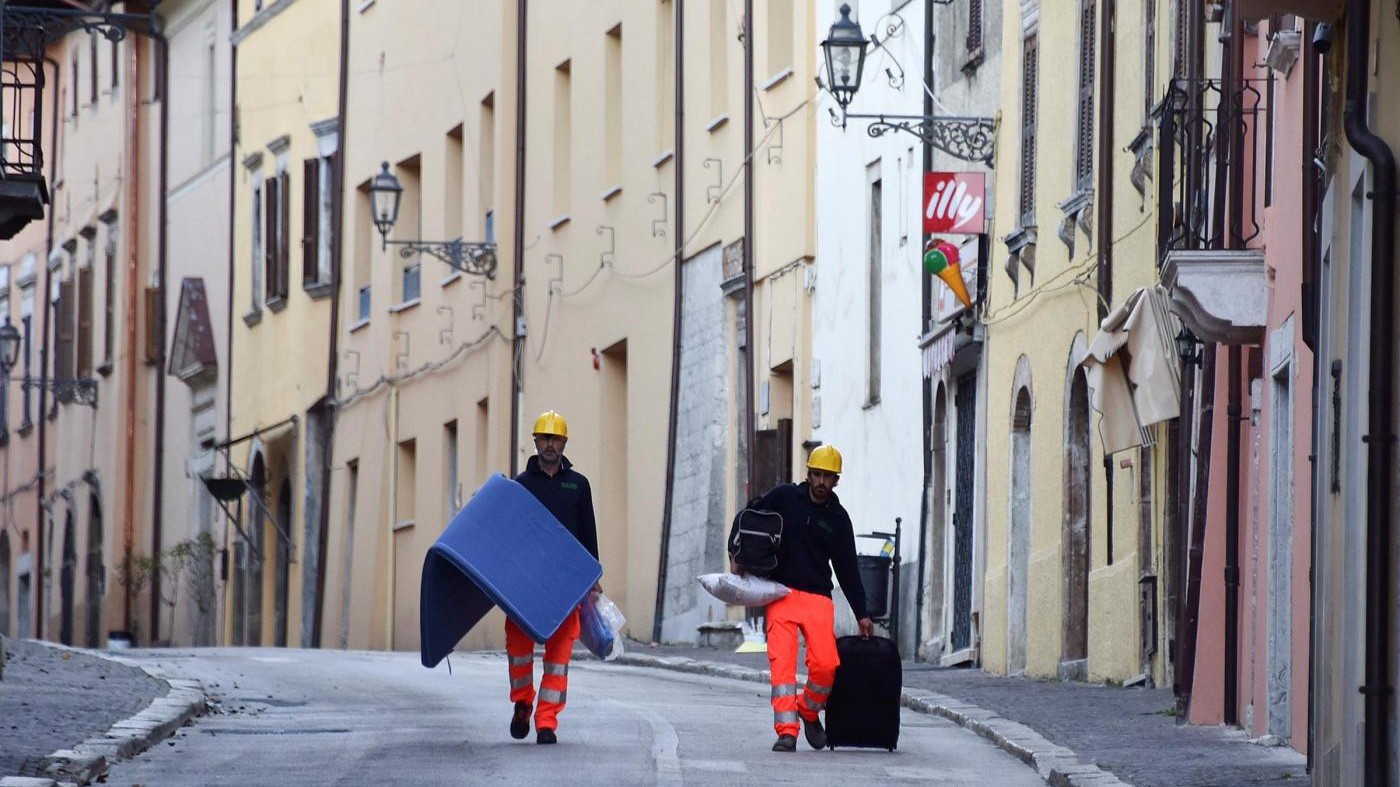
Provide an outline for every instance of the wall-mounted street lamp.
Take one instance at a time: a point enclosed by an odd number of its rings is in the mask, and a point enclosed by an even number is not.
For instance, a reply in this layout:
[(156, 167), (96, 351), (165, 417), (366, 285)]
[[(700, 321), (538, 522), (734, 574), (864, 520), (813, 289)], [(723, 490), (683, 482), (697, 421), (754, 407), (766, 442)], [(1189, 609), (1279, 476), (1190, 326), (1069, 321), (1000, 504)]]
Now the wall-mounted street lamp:
[(975, 117), (875, 114), (849, 114), (847, 109), (860, 87), (863, 75), (867, 47), (873, 42), (878, 48), (882, 44), (873, 36), (867, 40), (858, 23), (850, 19), (850, 6), (844, 3), (840, 8), (840, 18), (831, 26), (827, 40), (821, 43), (827, 68), (828, 87), (840, 107), (840, 113), (832, 112), (833, 123), (844, 130), (848, 119), (871, 120), (866, 132), (875, 139), (892, 130), (904, 131), (951, 155), (964, 160), (991, 164), (994, 149), (996, 125), (993, 118)]
[[(57, 378), (45, 380), (26, 376), (17, 380), (25, 388), (45, 388), (53, 391), (59, 401), (67, 402), (71, 401), (96, 408), (98, 399), (97, 380), (88, 378), (65, 379)], [(0, 379), (10, 380), (9, 373), (17, 360), (22, 337), (19, 331), (9, 320), (7, 315), (4, 325), (0, 327)]]
[(496, 244), (491, 242), (466, 242), (459, 238), (448, 241), (389, 241), (387, 237), (398, 218), (403, 188), (396, 176), (389, 171), (389, 163), (382, 162), (380, 172), (372, 179), (368, 188), (374, 224), (381, 235), (384, 249), (389, 245), (400, 246), (400, 257), (408, 258), (418, 253), (427, 253), (445, 262), (455, 270), (466, 274), (479, 275), (494, 279), (497, 263)]
[(1183, 325), (1175, 339), (1178, 355), (1184, 364), (1201, 365), (1203, 352), (1201, 342), (1189, 328)]

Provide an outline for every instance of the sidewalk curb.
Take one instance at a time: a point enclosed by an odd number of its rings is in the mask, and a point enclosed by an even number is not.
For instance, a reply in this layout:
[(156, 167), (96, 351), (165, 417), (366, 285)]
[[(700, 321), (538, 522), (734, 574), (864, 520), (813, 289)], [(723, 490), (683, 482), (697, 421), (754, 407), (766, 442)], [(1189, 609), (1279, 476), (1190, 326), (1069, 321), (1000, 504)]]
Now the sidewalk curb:
[[(900, 704), (916, 712), (942, 717), (987, 739), (1033, 768), (1052, 787), (1132, 787), (1110, 773), (1080, 759), (1071, 749), (1054, 744), (1029, 727), (949, 696), (915, 689), (904, 689)], [(769, 680), (769, 671), (715, 662), (701, 661), (679, 656), (663, 657), (625, 652), (610, 663), (615, 663), (721, 677), (767, 684)]]
[(142, 664), (101, 651), (68, 647), (48, 642), (39, 642), (48, 647), (94, 656), (141, 669), (153, 678), (166, 684), (170, 688), (165, 696), (155, 698), (146, 709), (135, 715), (117, 722), (105, 733), (91, 737), (72, 748), (58, 750), (45, 757), (44, 780), (13, 783), (11, 778), (0, 779), (0, 787), (51, 787), (55, 784), (86, 785), (106, 775), (112, 762), (135, 757), (171, 735), (190, 720), (208, 712), (207, 697), (201, 684), (195, 680), (165, 676)]

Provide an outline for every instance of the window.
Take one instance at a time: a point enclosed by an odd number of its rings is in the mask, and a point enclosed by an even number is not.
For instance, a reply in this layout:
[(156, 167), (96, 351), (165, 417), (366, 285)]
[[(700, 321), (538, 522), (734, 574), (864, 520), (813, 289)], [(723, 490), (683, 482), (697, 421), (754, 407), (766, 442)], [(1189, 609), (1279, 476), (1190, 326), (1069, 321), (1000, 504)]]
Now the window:
[(477, 214), (482, 223), (479, 229), (484, 242), (494, 242), (493, 216), (495, 203), (495, 143), (496, 127), (494, 113), (494, 93), (490, 93), (481, 103), (480, 110), (479, 146), (477, 167), (478, 175), (478, 193)]
[(353, 290), (356, 300), (356, 323), (361, 324), (370, 319), (372, 300), (371, 277), (371, 263), (372, 255), (376, 250), (377, 230), (373, 222), (372, 210), (368, 187), (370, 181), (366, 180), (357, 185), (355, 200), (355, 220), (356, 236), (353, 254)]
[(669, 0), (660, 0), (657, 6), (656, 47), (656, 97), (658, 138), (657, 149), (663, 151), (671, 148), (674, 143), (674, 119), (675, 115), (674, 80), (675, 73), (674, 4)]
[(264, 216), (264, 256), (266, 301), (271, 306), (282, 304), (287, 297), (289, 280), (289, 248), (290, 182), (289, 173), (282, 168), (276, 175), (265, 183)]
[(111, 41), (109, 46), (111, 69), (110, 84), (113, 89), (112, 94), (115, 99), (117, 94), (116, 89), (120, 83), (120, 46), (118, 41)]
[(110, 372), (114, 359), (116, 292), (118, 229), (115, 216), (110, 216), (110, 221), (106, 221), (106, 238), (104, 246), (103, 282), (104, 286), (103, 317), (103, 358), (99, 371), (104, 374)]
[(444, 425), (444, 460), (445, 464), (444, 487), (446, 498), (446, 515), (445, 520), (450, 519), (462, 507), (462, 497), (459, 476), (458, 422), (453, 420)]
[(464, 159), (463, 126), (459, 124), (446, 134), (444, 147), (443, 182), (443, 204), (442, 224), (445, 238), (450, 240), (462, 237), (464, 177)]
[(98, 45), (98, 36), (93, 33), (89, 33), (90, 85), (90, 103), (95, 106), (97, 104), (99, 95), (99, 77), (98, 70), (99, 66)]
[(1078, 191), (1083, 192), (1092, 188), (1093, 164), (1093, 129), (1094, 111), (1096, 30), (1095, 26), (1096, 10), (1093, 0), (1082, 0), (1079, 21), (1079, 33), (1080, 43), (1079, 56), (1076, 147), (1075, 160), (1075, 184)]
[(303, 227), (302, 252), (303, 286), (312, 286), (322, 281), (328, 281), (329, 277), (322, 277), (323, 257), (323, 251), (322, 236), (329, 233), (329, 227), (322, 224), (323, 207), (322, 200), (329, 195), (323, 183), (323, 170), (328, 169), (321, 158), (311, 158), (303, 161)]
[(77, 313), (76, 338), (76, 376), (80, 378), (90, 378), (93, 371), (93, 267), (89, 265), (77, 270), (77, 298), (76, 309)]
[(728, 69), (727, 2), (711, 2), (707, 4), (709, 9), (709, 32), (710, 56), (709, 60), (710, 78), (710, 100), (711, 128), (715, 127), (714, 123), (725, 113), (727, 107)]
[(554, 213), (560, 216), (567, 214), (569, 202), (571, 166), (570, 155), (572, 130), (571, 121), (571, 96), (572, 92), (571, 61), (565, 61), (555, 69), (554, 111), (554, 159), (553, 163)]
[[(22, 336), (21, 355), (24, 380), (32, 379), (33, 346), (32, 339), (34, 322), (33, 318), (35, 306), (35, 290), (33, 278), (33, 257), (29, 256), (22, 267), (19, 281), (21, 289), (21, 332)], [(31, 387), (24, 384), (22, 395), (22, 421), (20, 429), (25, 430), (33, 424), (33, 416), (31, 406)], [(24, 280), (27, 271), (28, 281)]]
[(609, 188), (621, 182), (621, 149), (624, 132), (622, 124), (622, 27), (619, 23), (607, 33), (605, 44), (604, 133), (605, 137), (604, 188)]
[(71, 96), (71, 116), (76, 117), (79, 109), (79, 87), (78, 83), (79, 71), (79, 59), (77, 47), (74, 49), (71, 55), (71, 84), (69, 85)]
[(1155, 81), (1156, 17), (1156, 0), (1143, 0), (1144, 48), (1144, 125), (1149, 124), (1154, 103)]
[(793, 65), (793, 0), (767, 0), (766, 48), (767, 52), (767, 75), (770, 80)]
[(867, 407), (880, 401), (881, 383), (882, 261), (882, 185), (878, 162), (869, 169), (870, 182), (867, 220), (869, 243), (868, 256), (867, 371)]
[[(52, 283), (51, 300), (51, 317), (54, 321), (51, 370), (51, 380), (71, 380), (74, 376), (74, 282), (64, 281), (59, 277), (59, 270), (51, 270), (50, 279)], [(51, 407), (48, 414), (51, 419), (57, 416), (58, 395), (50, 397)]]
[(253, 177), (253, 184), (251, 198), (251, 265), (252, 273), (251, 278), (250, 311), (254, 313), (260, 312), (263, 300), (266, 259), (264, 229), (264, 184), (260, 175), (255, 173)]
[(1023, 54), (1021, 94), (1022, 117), (1021, 122), (1020, 179), (1020, 224), (1022, 228), (1035, 226), (1036, 148), (1036, 129), (1038, 109), (1038, 33), (1033, 33), (1023, 40)]
[(970, 60), (978, 58), (983, 54), (984, 44), (984, 15), (983, 0), (969, 0), (968, 7), (969, 26), (966, 41), (966, 48)]
[(410, 527), (415, 524), (416, 496), (416, 441), (411, 439), (399, 443), (397, 447), (397, 462), (396, 509), (394, 513), (395, 529)]
[[(396, 171), (403, 189), (399, 216), (393, 231), (397, 240), (417, 240), (422, 238), (422, 210), (421, 157), (416, 155), (398, 164)], [(398, 302), (402, 304), (418, 300), (421, 294), (421, 253), (404, 259), (395, 253), (395, 258), (401, 260)]]

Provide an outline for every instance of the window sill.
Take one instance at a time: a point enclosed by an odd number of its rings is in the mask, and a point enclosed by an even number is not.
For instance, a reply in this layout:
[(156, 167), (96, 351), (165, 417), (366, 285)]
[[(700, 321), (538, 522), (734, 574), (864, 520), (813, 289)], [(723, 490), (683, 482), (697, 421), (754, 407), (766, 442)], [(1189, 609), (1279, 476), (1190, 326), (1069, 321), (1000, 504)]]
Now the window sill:
[(410, 310), (420, 305), (422, 299), (418, 298), (413, 299), (401, 302), (388, 308), (388, 313), (395, 314)]
[(458, 281), (462, 278), (462, 273), (459, 271), (454, 271), (439, 282), (439, 286), (444, 288)]
[(707, 132), (712, 133), (718, 130), (729, 122), (729, 117), (727, 113), (724, 113), (715, 118), (708, 123), (705, 129)]
[(371, 321), (369, 318), (364, 318), (350, 325), (347, 329), (349, 333), (354, 333), (364, 328), (369, 325)]
[(654, 168), (659, 168), (674, 158), (674, 149), (668, 149), (660, 154), (652, 160), (651, 165)]
[(787, 67), (775, 74), (760, 86), (760, 90), (768, 91), (778, 86), (794, 75), (794, 71), (792, 67)]
[(603, 191), (600, 196), (601, 201), (605, 203), (609, 202), (620, 194), (621, 194), (623, 188), (621, 184), (616, 184)]
[(555, 231), (564, 225), (570, 222), (571, 218), (569, 214), (565, 213), (552, 220), (548, 225), (548, 229)]
[(376, 0), (362, 0), (357, 7), (357, 13), (363, 13), (373, 6), (375, 5)]
[(881, 400), (877, 395), (868, 400), (862, 405), (862, 409), (866, 411), (872, 410), (880, 405)]
[(414, 528), (416, 524), (415, 520), (410, 519), (397, 522), (393, 525), (393, 531), (396, 532)]
[(333, 291), (333, 287), (331, 283), (327, 282), (315, 282), (303, 285), (304, 292), (311, 298), (315, 300), (322, 300), (330, 297)]
[(969, 52), (967, 61), (960, 67), (963, 74), (969, 76), (973, 75), (985, 61), (985, 49), (980, 47), (974, 51)]
[(273, 313), (279, 313), (285, 309), (287, 305), (287, 300), (284, 296), (279, 296), (274, 298), (268, 299), (265, 303), (266, 308)]
[(32, 421), (26, 421), (17, 428), (16, 432), (21, 437), (26, 437), (31, 434), (34, 428), (34, 425)]
[(245, 314), (242, 318), (245, 323), (248, 327), (253, 327), (262, 321), (262, 309), (256, 309)]

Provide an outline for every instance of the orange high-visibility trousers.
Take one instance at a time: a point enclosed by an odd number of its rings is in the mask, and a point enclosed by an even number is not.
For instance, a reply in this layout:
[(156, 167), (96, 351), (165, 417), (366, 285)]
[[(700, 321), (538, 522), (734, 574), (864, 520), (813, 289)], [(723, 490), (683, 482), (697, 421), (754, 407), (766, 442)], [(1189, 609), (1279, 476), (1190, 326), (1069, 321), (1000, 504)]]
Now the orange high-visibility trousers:
[[(534, 717), (536, 729), (557, 729), (557, 717), (566, 705), (568, 667), (572, 650), (580, 630), (579, 613), (576, 608), (545, 643), (543, 661), (543, 674), (540, 681), (539, 700)], [(507, 617), (505, 627), (511, 702), (533, 703), (536, 697), (533, 681), (533, 660), (535, 643), (532, 638)]]
[[(826, 705), (839, 661), (834, 631), (834, 608), (832, 599), (826, 596), (792, 589), (786, 597), (767, 605), (767, 651), (770, 664), (771, 702), (774, 712), (774, 728), (778, 735), (798, 735), (800, 718), (814, 721)], [(806, 665), (809, 678), (799, 695), (796, 680), (796, 669), (799, 631), (805, 641), (807, 650)]]

